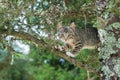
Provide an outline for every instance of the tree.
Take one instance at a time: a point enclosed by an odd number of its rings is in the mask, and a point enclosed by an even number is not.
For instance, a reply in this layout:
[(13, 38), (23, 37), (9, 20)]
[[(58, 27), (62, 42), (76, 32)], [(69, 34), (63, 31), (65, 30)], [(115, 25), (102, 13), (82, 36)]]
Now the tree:
[[(105, 80), (114, 79), (114, 80), (119, 77), (120, 77), (119, 70), (119, 52), (120, 48), (118, 44), (120, 43), (119, 38), (119, 34), (120, 36), (119, 30), (120, 24), (114, 22), (120, 22), (120, 19), (115, 16), (106, 19), (107, 14), (111, 13), (117, 15), (119, 18), (119, 0), (111, 1), (113, 0), (107, 1), (101, 1), (101, 0), (94, 2), (96, 1), (86, 0), (52, 0), (31, 0), (33, 1), (27, 0), (7, 0), (3, 1), (1, 0), (0, 3), (0, 37), (0, 54), (1, 56), (0, 63), (1, 61), (0, 70), (4, 71), (6, 68), (10, 73), (14, 73), (10, 75), (6, 74), (8, 77), (4, 79), (4, 75), (2, 79), (2, 80), (15, 79), (19, 80), (24, 79), (28, 80), (31, 79), (37, 79), (35, 80), (42, 79), (49, 79), (54, 80), (52, 79), (64, 80), (68, 77), (73, 76), (72, 78), (75, 79), (73, 75), (71, 73), (67, 72), (63, 72), (65, 74), (69, 74), (70, 76), (59, 78), (59, 73), (61, 77), (62, 76), (61, 72), (64, 68), (62, 64), (56, 61), (60, 60), (61, 58), (66, 60), (70, 62), (70, 63), (64, 63), (68, 69), (65, 71), (69, 71), (71, 66), (71, 63), (78, 67), (79, 67), (83, 73), (84, 77), (86, 77), (87, 73), (86, 71), (82, 71), (83, 70), (87, 70), (90, 74), (91, 77), (96, 79), (99, 78), (100, 80), (100, 75), (98, 72), (101, 67), (101, 72), (107, 70), (103, 75), (101, 79)], [(78, 27), (82, 27), (93, 26), (97, 27), (100, 31), (102, 30), (101, 34), (105, 41), (104, 42), (100, 47), (100, 51), (99, 54), (92, 53), (92, 51), (88, 50), (83, 50), (78, 57), (74, 58), (69, 57), (63, 53), (55, 49), (54, 48), (55, 45), (59, 43), (55, 38), (56, 38), (56, 26), (59, 21), (63, 21), (67, 26), (70, 22), (74, 21)], [(28, 55), (24, 55), (22, 49), (23, 51), (22, 47), (18, 47), (17, 45), (17, 41), (22, 44), (24, 44), (29, 45), (30, 49), (30, 51)], [(46, 76), (39, 77), (39, 73), (41, 73), (37, 70), (43, 71), (44, 66), (46, 70), (46, 75), (50, 75), (48, 73), (49, 71), (52, 77), (49, 77), (45, 78)], [(72, 64), (72, 70), (74, 74), (77, 74), (78, 68), (74, 68)], [(106, 72), (109, 71), (111, 75), (113, 73), (115, 77), (108, 77), (109, 73)], [(48, 65), (44, 64), (44, 59), (46, 63), (47, 58), (50, 65)], [(16, 71), (9, 71), (12, 68), (16, 67)], [(77, 78), (76, 76), (76, 80), (80, 79), (84, 80), (86, 78)], [(25, 64), (24, 68), (20, 68), (23, 67), (19, 64)], [(114, 42), (116, 47), (114, 47), (114, 45), (110, 46)], [(116, 21), (111, 19), (115, 18), (117, 20)], [(101, 15), (103, 15), (105, 19), (103, 19)], [(115, 38), (113, 38), (113, 34), (115, 34)], [(100, 62), (101, 60), (102, 64), (100, 67)], [(59, 66), (63, 67), (59, 70)], [(27, 71), (26, 75), (22, 75)], [(53, 59), (53, 57), (54, 56), (57, 58)], [(33, 67), (34, 64), (34, 66), (38, 66), (40, 67)], [(107, 65), (103, 65), (104, 62)], [(55, 66), (53, 67), (49, 66), (51, 65)], [(114, 67), (118, 69), (114, 70)], [(100, 60), (99, 62), (99, 55), (100, 56)], [(111, 25), (112, 27), (113, 25), (112, 30), (111, 29)], [(106, 34), (109, 32), (111, 34)], [(117, 59), (112, 59), (117, 57)], [(55, 71), (56, 67), (58, 69)], [(96, 6), (94, 5), (96, 2)], [(9, 67), (5, 68), (5, 66)], [(32, 73), (32, 77), (31, 75), (30, 73)], [(112, 48), (107, 49), (110, 47)], [(106, 55), (103, 54), (106, 53)], [(90, 53), (85, 53), (88, 52)], [(12, 67), (10, 66), (13, 65)]]
[(115, 0), (113, 1), (104, 0), (106, 1), (97, 0), (99, 1), (96, 1), (96, 5), (97, 7), (96, 9), (98, 12), (97, 16), (99, 17), (98, 20), (98, 25), (101, 25), (97, 27), (101, 28), (99, 29), (101, 33), (102, 37), (104, 37), (104, 42), (101, 47), (99, 54), (100, 56), (100, 60), (102, 64), (101, 71), (101, 75), (102, 73), (103, 80), (119, 80), (120, 78), (119, 72), (120, 70), (119, 66), (120, 60), (119, 61), (120, 56), (119, 51), (120, 53), (120, 45), (119, 47), (120, 40), (119, 42), (120, 36), (120, 19), (119, 14), (120, 12), (118, 8), (119, 8), (120, 1)]

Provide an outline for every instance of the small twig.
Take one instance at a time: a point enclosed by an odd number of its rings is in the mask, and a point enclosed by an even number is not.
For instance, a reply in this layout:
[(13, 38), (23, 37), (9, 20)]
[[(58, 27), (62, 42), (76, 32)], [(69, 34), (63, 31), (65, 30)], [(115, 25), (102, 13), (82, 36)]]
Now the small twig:
[(90, 80), (90, 77), (89, 70), (87, 70), (87, 80)]

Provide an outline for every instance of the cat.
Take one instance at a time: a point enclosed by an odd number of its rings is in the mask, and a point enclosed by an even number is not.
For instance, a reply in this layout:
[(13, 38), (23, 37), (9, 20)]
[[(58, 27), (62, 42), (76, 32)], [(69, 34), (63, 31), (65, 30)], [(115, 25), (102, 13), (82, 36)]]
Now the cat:
[(97, 29), (93, 27), (77, 28), (74, 22), (71, 23), (70, 26), (66, 27), (68, 26), (63, 26), (61, 22), (59, 22), (57, 26), (57, 34), (58, 40), (62, 41), (63, 43), (63, 44), (61, 47), (59, 44), (58, 48), (60, 51), (64, 51), (67, 53), (65, 54), (71, 57), (76, 57), (78, 55), (79, 51), (81, 51), (83, 49), (87, 49), (85, 48), (90, 49), (95, 49), (95, 48), (99, 43), (100, 42)]

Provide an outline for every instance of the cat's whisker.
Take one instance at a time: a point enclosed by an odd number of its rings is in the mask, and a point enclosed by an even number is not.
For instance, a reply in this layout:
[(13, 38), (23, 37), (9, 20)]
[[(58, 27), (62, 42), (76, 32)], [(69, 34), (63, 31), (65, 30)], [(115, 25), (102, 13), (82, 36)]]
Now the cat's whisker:
[[(81, 28), (77, 28), (75, 24), (73, 23), (71, 23), (70, 27), (63, 27), (62, 24), (58, 26), (58, 33), (57, 31), (59, 39), (60, 40), (65, 43), (64, 44), (62, 47), (64, 50), (65, 51), (66, 51), (68, 56), (75, 57), (77, 54), (78, 56), (79, 51), (84, 48), (94, 47), (98, 45), (96, 44), (99, 44), (100, 41), (98, 36), (98, 32), (96, 28), (92, 27)], [(70, 51), (72, 52), (67, 52)]]

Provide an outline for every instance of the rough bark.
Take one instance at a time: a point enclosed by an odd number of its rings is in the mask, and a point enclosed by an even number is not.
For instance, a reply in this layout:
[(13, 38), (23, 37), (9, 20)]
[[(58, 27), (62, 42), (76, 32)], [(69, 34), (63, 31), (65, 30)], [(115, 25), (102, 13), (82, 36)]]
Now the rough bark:
[[(102, 64), (101, 71), (100, 73), (102, 77), (102, 80), (119, 80), (120, 78), (120, 16), (118, 15), (114, 12), (109, 13), (111, 12), (108, 11), (113, 9), (112, 8), (116, 7), (114, 6), (111, 5), (115, 4), (115, 1), (113, 0), (114, 1), (110, 0), (96, 0), (96, 7), (97, 17), (102, 18), (98, 20), (100, 21), (98, 22), (102, 22), (99, 20), (103, 20), (101, 21), (105, 23), (104, 24), (102, 23), (98, 23), (100, 24), (99, 29), (100, 29), (103, 36), (102, 36), (104, 39), (104, 41), (101, 47), (100, 48), (100, 52), (99, 52), (101, 64)], [(120, 2), (116, 3), (118, 4), (120, 4)], [(105, 14), (110, 14), (106, 16)], [(120, 7), (119, 5), (117, 7)], [(113, 6), (111, 7), (108, 6)]]

